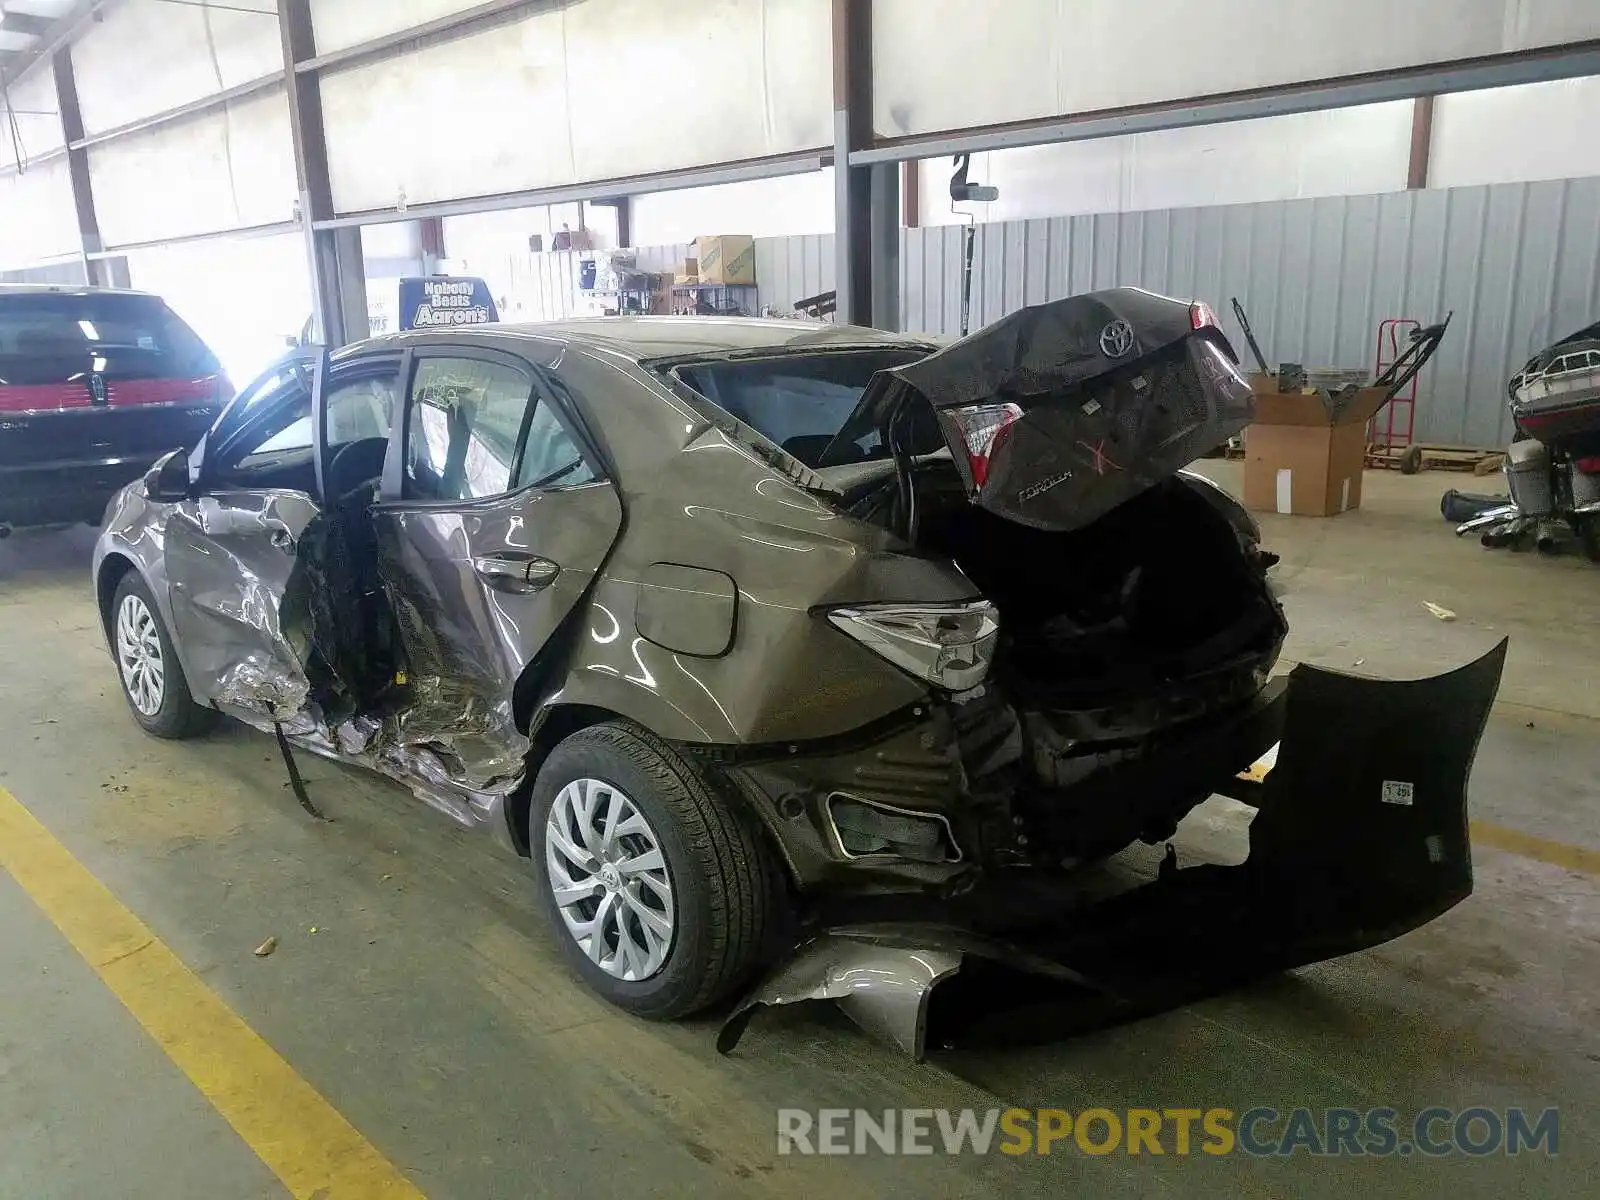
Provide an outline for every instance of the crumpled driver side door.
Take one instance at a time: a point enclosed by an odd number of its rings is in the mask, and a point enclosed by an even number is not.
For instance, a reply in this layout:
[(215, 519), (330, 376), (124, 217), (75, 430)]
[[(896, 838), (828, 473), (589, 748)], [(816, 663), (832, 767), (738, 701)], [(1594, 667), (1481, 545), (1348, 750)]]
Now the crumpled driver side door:
[(313, 396), (327, 358), (324, 350), (311, 359), (304, 351), (288, 356), (241, 392), (206, 440), (192, 496), (174, 506), (166, 522), (163, 547), (176, 641), (194, 695), (256, 724), (287, 719), (303, 706), (308, 688), (300, 652), (284, 637), (279, 610), (295, 568), (299, 537), (318, 512), (312, 429)]

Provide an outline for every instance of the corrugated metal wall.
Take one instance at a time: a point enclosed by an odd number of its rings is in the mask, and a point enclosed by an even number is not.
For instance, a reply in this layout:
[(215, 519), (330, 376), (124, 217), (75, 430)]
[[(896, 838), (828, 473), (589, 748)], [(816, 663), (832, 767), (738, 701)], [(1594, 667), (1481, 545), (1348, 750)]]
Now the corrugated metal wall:
[(763, 309), (769, 308), (780, 314), (792, 312), (795, 302), (835, 288), (834, 238), (832, 234), (755, 239), (756, 274), (758, 298)]
[[(972, 329), (1027, 304), (1120, 284), (1212, 301), (1242, 358), (1249, 353), (1227, 302), (1238, 296), (1269, 362), (1371, 367), (1379, 321), (1389, 316), (1412, 316), (1427, 324), (1455, 311), (1447, 339), (1419, 382), (1417, 437), (1428, 442), (1488, 447), (1504, 444), (1512, 432), (1505, 408), (1505, 382), (1530, 355), (1557, 337), (1600, 317), (1600, 178), (1266, 203), (977, 225), (973, 272)], [(906, 329), (951, 334), (959, 330), (962, 228), (907, 229), (902, 248), (903, 323)]]
[[(1269, 362), (1299, 362), (1309, 366), (1372, 367), (1378, 322), (1395, 315), (1431, 323), (1455, 311), (1448, 336), (1418, 384), (1417, 437), (1433, 443), (1495, 448), (1510, 438), (1504, 383), (1528, 357), (1557, 337), (1600, 318), (1600, 177), (1265, 203), (994, 223), (976, 226), (971, 325), (975, 329), (1023, 305), (1110, 286), (1131, 285), (1212, 302), (1242, 358), (1249, 353), (1227, 302), (1238, 296)], [(954, 335), (959, 329), (963, 228), (944, 225), (902, 231), (902, 323), (907, 330)], [(832, 234), (755, 239), (759, 305), (784, 314), (799, 300), (835, 287)], [(579, 253), (523, 255), (508, 264), (515, 292), (527, 298), (519, 319), (548, 319), (586, 310), (577, 283)], [(683, 259), (686, 245), (637, 250), (642, 269), (664, 270)]]

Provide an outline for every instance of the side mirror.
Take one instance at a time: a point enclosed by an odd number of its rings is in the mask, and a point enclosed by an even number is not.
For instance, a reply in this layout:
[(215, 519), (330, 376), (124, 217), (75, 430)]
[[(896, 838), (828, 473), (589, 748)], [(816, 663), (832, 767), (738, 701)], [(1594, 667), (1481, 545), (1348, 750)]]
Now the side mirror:
[(146, 473), (143, 480), (145, 496), (149, 501), (160, 503), (175, 503), (189, 498), (190, 490), (189, 466), (187, 452), (180, 448), (169, 452), (158, 459)]

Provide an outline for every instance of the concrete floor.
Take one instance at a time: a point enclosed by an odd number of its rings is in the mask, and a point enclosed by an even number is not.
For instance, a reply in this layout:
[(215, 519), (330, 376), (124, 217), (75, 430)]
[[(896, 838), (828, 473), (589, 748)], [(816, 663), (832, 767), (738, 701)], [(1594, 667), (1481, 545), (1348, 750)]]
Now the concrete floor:
[[(127, 715), (99, 638), (85, 577), (92, 531), (15, 536), (0, 551), (0, 783), (429, 1197), (769, 1194), (875, 1196), (1059, 1194), (1078, 1185), (1102, 1195), (1342, 1195), (1362, 1187), (1386, 1195), (1592, 1196), (1600, 1054), (1600, 886), (1593, 874), (1600, 789), (1600, 637), (1592, 624), (1600, 567), (1490, 551), (1452, 537), (1434, 506), (1458, 476), (1372, 474), (1363, 511), (1327, 521), (1264, 517), (1293, 625), (1288, 656), (1391, 677), (1437, 673), (1511, 635), (1507, 674), (1472, 785), (1474, 818), (1592, 853), (1580, 871), (1480, 844), (1477, 894), (1437, 922), (1392, 944), (1140, 1023), (1035, 1049), (942, 1052), (918, 1066), (869, 1041), (831, 1010), (792, 1008), (760, 1017), (732, 1058), (714, 1054), (715, 1021), (665, 1027), (636, 1022), (594, 1001), (569, 977), (531, 907), (527, 871), (381, 781), (314, 760), (304, 763), (314, 796), (334, 822), (313, 824), (292, 801), (271, 740), (237, 727), (187, 745), (145, 738)], [(285, 1194), (280, 1184), (130, 1017), (21, 889), (0, 873), (0, 1196), (258, 1197)], [(1393, 1107), (1407, 1113), (1430, 1105), (1561, 1106), (1560, 1155), (1426, 1160), (1138, 1156), (778, 1158), (774, 1153), (776, 1108), (996, 1107)], [(1215, 801), (1186, 822), (1179, 846), (1242, 854), (1239, 813)], [(1225, 485), (1237, 481), (1233, 464), (1205, 465)], [(269, 934), (281, 940), (269, 959), (250, 953)], [(1441, 623), (1423, 601), (1452, 608), (1460, 619)]]

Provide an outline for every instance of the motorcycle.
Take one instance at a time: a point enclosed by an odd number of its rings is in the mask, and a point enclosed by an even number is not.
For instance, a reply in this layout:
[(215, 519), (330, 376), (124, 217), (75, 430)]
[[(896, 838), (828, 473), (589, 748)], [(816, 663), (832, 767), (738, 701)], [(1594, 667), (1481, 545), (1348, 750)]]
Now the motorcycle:
[(1477, 532), (1484, 547), (1524, 547), (1530, 539), (1540, 552), (1556, 553), (1569, 530), (1591, 561), (1600, 562), (1600, 326), (1600, 321), (1570, 335), (1535, 355), (1508, 383), (1508, 402), (1517, 432), (1507, 449), (1504, 469), (1510, 499), (1447, 494), (1442, 507), (1448, 517), (1469, 515), (1456, 527), (1458, 536)]

